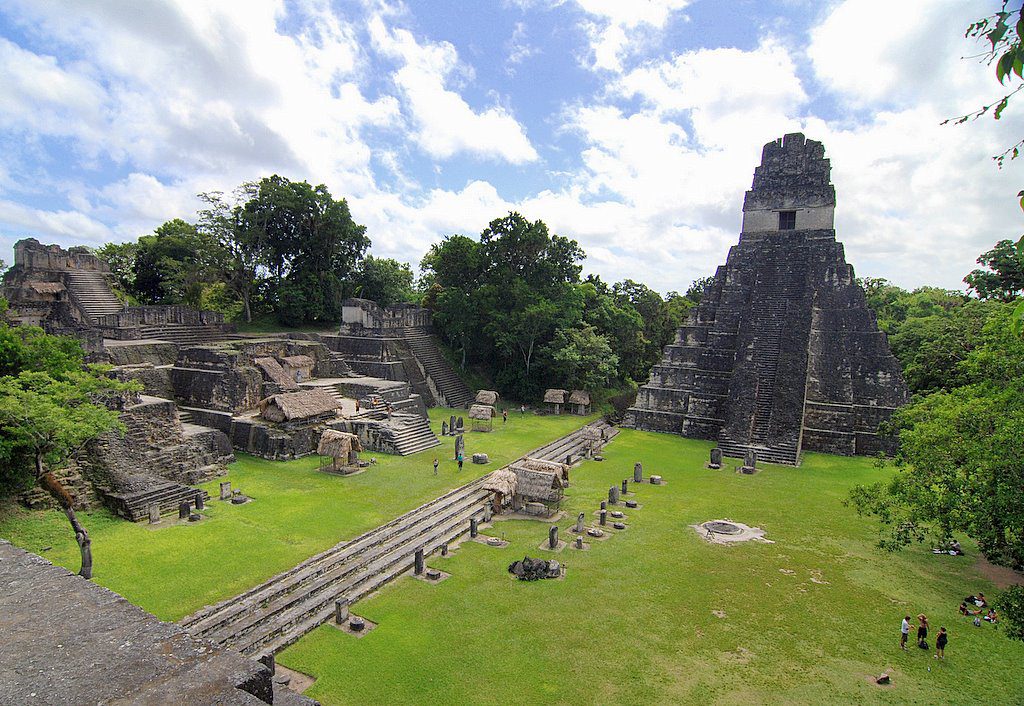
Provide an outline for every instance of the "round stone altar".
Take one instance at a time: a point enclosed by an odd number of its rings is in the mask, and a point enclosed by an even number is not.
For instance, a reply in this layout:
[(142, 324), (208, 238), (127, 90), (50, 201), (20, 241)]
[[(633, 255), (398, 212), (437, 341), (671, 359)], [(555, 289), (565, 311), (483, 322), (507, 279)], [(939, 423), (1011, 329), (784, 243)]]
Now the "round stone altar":
[(771, 540), (766, 539), (764, 530), (727, 519), (719, 519), (692, 525), (693, 530), (707, 542), (715, 544), (727, 544), (750, 541), (756, 541), (768, 543), (772, 543)]
[(728, 535), (737, 535), (742, 533), (743, 529), (734, 523), (723, 521), (712, 521), (710, 522), (705, 522), (702, 526), (709, 531), (717, 534)]

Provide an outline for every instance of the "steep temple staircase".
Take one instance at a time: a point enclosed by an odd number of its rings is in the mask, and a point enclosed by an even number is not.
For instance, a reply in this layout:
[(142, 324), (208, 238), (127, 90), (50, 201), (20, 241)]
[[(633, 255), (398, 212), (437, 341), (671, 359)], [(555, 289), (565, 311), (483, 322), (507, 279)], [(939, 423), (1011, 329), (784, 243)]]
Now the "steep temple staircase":
[(124, 309), (124, 305), (114, 294), (102, 273), (96, 271), (80, 270), (68, 270), (65, 274), (65, 282), (73, 300), (89, 318), (91, 323), (96, 323), (99, 317), (120, 312)]
[(440, 404), (454, 408), (467, 408), (472, 404), (474, 397), (472, 392), (443, 356), (429, 332), (419, 328), (408, 328), (403, 331), (403, 336), (422, 368), (442, 399), (436, 400)]

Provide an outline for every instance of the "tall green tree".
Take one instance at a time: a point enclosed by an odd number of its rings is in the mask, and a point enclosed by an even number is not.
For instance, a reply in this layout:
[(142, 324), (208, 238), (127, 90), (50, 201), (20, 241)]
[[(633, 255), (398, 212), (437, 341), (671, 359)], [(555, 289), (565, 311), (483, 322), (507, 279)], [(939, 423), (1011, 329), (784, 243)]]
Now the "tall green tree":
[(107, 376), (102, 368), (84, 366), (84, 354), (75, 340), (51, 336), (31, 327), (15, 330), (0, 324), (0, 358), (3, 362), (0, 381), (0, 493), (13, 493), (37, 484), (51, 495), (68, 518), (80, 549), (82, 563), (80, 573), (84, 578), (92, 578), (91, 538), (74, 511), (73, 500), (52, 471), (62, 467), (89, 442), (112, 430), (120, 428), (119, 415), (105, 404), (116, 396), (134, 389), (134, 385), (119, 382)]
[(275, 310), (282, 323), (293, 325), (300, 323), (335, 323), (340, 317), (343, 281), (349, 278), (370, 244), (365, 227), (353, 222), (346, 200), (335, 200), (324, 185), (312, 186), (306, 182), (297, 182), (276, 175), (262, 179), (256, 184), (251, 198), (243, 204), (237, 216), (239, 226), (260, 248), (262, 264), (269, 270)]
[(417, 293), (415, 289), (415, 278), (410, 265), (388, 258), (376, 258), (368, 254), (355, 268), (348, 279), (348, 288), (354, 296), (372, 300), (383, 306), (391, 306), (398, 303), (411, 302), (417, 299)]
[(997, 299), (1001, 301), (1011, 301), (1024, 293), (1024, 252), (1020, 241), (1016, 243), (1010, 240), (1001, 240), (990, 250), (980, 255), (977, 260), (978, 264), (984, 265), (984, 269), (975, 269), (964, 278), (964, 282), (982, 299)]

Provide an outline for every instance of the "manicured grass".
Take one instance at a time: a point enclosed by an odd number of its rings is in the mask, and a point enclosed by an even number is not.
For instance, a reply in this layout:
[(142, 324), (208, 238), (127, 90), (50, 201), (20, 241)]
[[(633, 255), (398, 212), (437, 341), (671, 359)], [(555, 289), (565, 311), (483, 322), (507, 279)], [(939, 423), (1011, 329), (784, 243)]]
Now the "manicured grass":
[[(255, 501), (239, 507), (214, 500), (207, 504), (206, 519), (196, 524), (178, 523), (175, 517), (165, 517), (161, 525), (135, 524), (116, 519), (103, 509), (80, 516), (92, 537), (95, 566), (94, 579), (163, 619), (175, 620), (205, 605), (228, 598), (345, 539), (352, 538), (584, 424), (585, 418), (524, 415), (513, 413), (506, 427), (497, 419), (494, 432), (466, 434), (467, 460), (461, 473), (453, 459), (453, 439), (442, 439), (443, 445), (405, 458), (364, 452), (363, 457), (375, 456), (379, 462), (363, 473), (346, 478), (320, 473), (316, 456), (289, 462), (270, 462), (242, 455), (225, 477), (204, 486), (216, 499), (219, 481), (228, 480)], [(78, 549), (64, 515), (57, 512), (30, 512), (9, 503), (0, 507), (0, 536), (77, 572), (79, 566)], [(453, 410), (431, 409), (431, 422), (435, 432)], [(484, 467), (469, 463), (470, 454), (481, 451), (489, 454), (492, 462)], [(441, 461), (439, 476), (433, 476), (432, 460), (436, 455)]]
[[(588, 463), (574, 472), (561, 536), (580, 510), (591, 514), (612, 484), (631, 476), (634, 460), (667, 479), (665, 487), (643, 485), (634, 496), (643, 507), (627, 513), (629, 529), (581, 553), (568, 548), (554, 556), (568, 566), (565, 581), (515, 582), (506, 572), (507, 564), (524, 555), (549, 556), (536, 548), (547, 538), (546, 524), (507, 520), (488, 530), (513, 542), (506, 550), (466, 542), (448, 558), (430, 557), (428, 563), (453, 574), (438, 586), (401, 578), (353, 609), (380, 626), (360, 640), (325, 625), (277, 657), (280, 663), (318, 678), (308, 694), (328, 704), (357, 703), (804, 703), (1020, 703), (1024, 681), (1024, 645), (1011, 642), (990, 625), (974, 628), (956, 612), (963, 595), (994, 589), (974, 568), (974, 546), (967, 557), (934, 556), (923, 546), (892, 556), (874, 549), (875, 527), (841, 503), (851, 485), (885, 477), (891, 471), (875, 468), (871, 460), (809, 455), (800, 469), (770, 467), (753, 477), (703, 468), (710, 444), (663, 435), (624, 431), (606, 450), (606, 461)], [(922, 612), (930, 616), (933, 637), (941, 625), (951, 632), (944, 663), (913, 646), (904, 653), (897, 648), (900, 618)], [(708, 545), (688, 525), (724, 517), (763, 528), (774, 544)], [(887, 688), (872, 684), (869, 677), (890, 669), (894, 684)]]

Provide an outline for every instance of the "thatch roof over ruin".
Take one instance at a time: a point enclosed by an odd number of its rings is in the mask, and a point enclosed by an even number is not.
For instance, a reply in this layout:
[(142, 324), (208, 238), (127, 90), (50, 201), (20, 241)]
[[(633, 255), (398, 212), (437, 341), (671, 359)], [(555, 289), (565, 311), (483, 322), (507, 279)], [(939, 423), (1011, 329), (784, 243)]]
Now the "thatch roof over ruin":
[(327, 429), (322, 433), (317, 450), (318, 455), (347, 460), (350, 450), (354, 450), (358, 452), (363, 450), (358, 435), (333, 429)]
[(494, 407), (482, 404), (474, 404), (469, 408), (468, 417), (475, 420), (489, 420), (496, 416), (496, 411)]
[(39, 294), (57, 294), (65, 290), (64, 284), (57, 282), (45, 282), (34, 281), (26, 283), (26, 287)]
[(479, 404), (494, 406), (497, 402), (500, 396), (496, 391), (484, 390), (479, 390), (474, 401)]
[(568, 393), (566, 390), (558, 389), (549, 389), (545, 391), (544, 401), (545, 403), (564, 404)]
[(269, 357), (254, 358), (254, 363), (266, 376), (271, 381), (278, 384), (282, 389), (291, 390), (296, 390), (300, 388), (295, 381), (286, 373), (281, 365), (275, 358)]
[(571, 404), (584, 405), (589, 406), (591, 403), (591, 398), (588, 392), (581, 390), (573, 390), (569, 396), (568, 403)]
[(592, 441), (600, 440), (602, 437), (600, 428), (591, 425), (583, 426), (582, 433), (582, 437), (587, 440)]
[(284, 356), (281, 360), (283, 364), (295, 368), (311, 367), (316, 363), (312, 357), (305, 355)]
[(322, 388), (308, 388), (300, 391), (276, 394), (261, 401), (258, 406), (263, 417), (272, 421), (289, 421), (307, 419), (335, 413), (341, 404)]
[(511, 496), (517, 493), (517, 482), (518, 478), (515, 472), (508, 469), (500, 469), (490, 474), (485, 480), (483, 484), (484, 489), (489, 491), (501, 493), (506, 496)]
[(562, 470), (566, 468), (565, 464), (555, 461), (551, 461), (529, 457), (524, 457), (513, 462), (509, 467), (514, 469), (519, 468), (542, 471), (551, 471), (561, 474)]
[(563, 495), (563, 485), (560, 473), (552, 470), (536, 470), (525, 467), (521, 464), (514, 464), (511, 468), (517, 477), (516, 494), (528, 501), (552, 502), (560, 500)]

